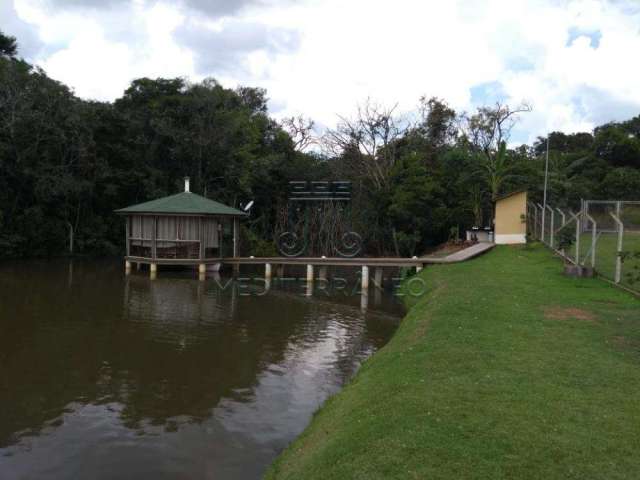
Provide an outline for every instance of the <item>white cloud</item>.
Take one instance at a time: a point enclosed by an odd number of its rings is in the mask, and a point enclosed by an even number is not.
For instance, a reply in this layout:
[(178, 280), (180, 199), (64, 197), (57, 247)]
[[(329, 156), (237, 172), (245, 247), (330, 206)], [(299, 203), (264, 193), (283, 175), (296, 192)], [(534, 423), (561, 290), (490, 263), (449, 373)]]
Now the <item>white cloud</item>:
[[(442, 97), (458, 110), (472, 110), (471, 88), (484, 84), (497, 84), (510, 104), (526, 100), (533, 104), (534, 112), (523, 117), (517, 138), (529, 141), (553, 128), (570, 131), (587, 130), (604, 121), (621, 119), (640, 110), (640, 64), (634, 60), (634, 52), (640, 51), (640, 9), (634, 0), (540, 0), (502, 1), (460, 0), (454, 1), (310, 0), (305, 2), (244, 0), (241, 9), (232, 9), (230, 4), (216, 11), (193, 7), (199, 2), (170, 3), (157, 0), (118, 1), (103, 9), (64, 8), (64, 0), (56, 0), (59, 8), (52, 10), (44, 0), (15, 0), (15, 9), (21, 20), (35, 26), (50, 52), (36, 59), (52, 76), (74, 87), (80, 96), (104, 99), (117, 98), (132, 79), (141, 76), (185, 76), (196, 80), (210, 74), (229, 86), (240, 84), (266, 87), (277, 115), (302, 113), (325, 125), (335, 124), (337, 114), (347, 114), (368, 95), (386, 104), (399, 104), (400, 111), (412, 110), (422, 94)], [(589, 35), (598, 33), (596, 46)]]
[(193, 52), (176, 44), (173, 38), (173, 31), (184, 22), (185, 18), (180, 11), (166, 4), (158, 3), (150, 5), (137, 1), (125, 10), (80, 10), (76, 9), (46, 10), (39, 3), (32, 0), (15, 0), (16, 10), (22, 18), (38, 28), (42, 40), (47, 45), (57, 46), (52, 53), (35, 59), (35, 63), (44, 68), (50, 76), (72, 87), (80, 97), (102, 100), (112, 100), (120, 96), (133, 79), (145, 76), (150, 77), (164, 76), (169, 77), (183, 76), (194, 77)]

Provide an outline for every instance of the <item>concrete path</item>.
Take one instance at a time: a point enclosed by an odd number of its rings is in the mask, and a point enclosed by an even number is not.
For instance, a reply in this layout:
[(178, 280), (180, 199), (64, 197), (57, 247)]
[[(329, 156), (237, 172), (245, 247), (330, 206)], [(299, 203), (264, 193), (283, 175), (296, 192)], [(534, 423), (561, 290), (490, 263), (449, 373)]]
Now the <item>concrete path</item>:
[(426, 256), (419, 259), (427, 263), (453, 263), (465, 261), (475, 257), (493, 248), (496, 244), (487, 242), (480, 242), (469, 247), (444, 257), (439, 258)]

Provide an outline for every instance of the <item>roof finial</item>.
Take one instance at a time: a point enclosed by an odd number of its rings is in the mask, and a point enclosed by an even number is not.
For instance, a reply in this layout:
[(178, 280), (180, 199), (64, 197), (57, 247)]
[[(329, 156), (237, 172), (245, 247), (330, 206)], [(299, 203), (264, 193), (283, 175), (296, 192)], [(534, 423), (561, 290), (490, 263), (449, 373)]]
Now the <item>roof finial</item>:
[(185, 192), (190, 192), (190, 177), (186, 176), (187, 177), (184, 177)]

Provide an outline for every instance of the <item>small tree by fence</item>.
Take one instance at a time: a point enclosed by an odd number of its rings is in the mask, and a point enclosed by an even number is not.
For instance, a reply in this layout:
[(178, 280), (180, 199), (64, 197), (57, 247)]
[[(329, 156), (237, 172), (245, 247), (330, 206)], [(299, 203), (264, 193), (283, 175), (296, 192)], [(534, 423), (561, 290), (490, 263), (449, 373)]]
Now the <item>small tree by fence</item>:
[(582, 202), (582, 209), (578, 212), (549, 205), (544, 208), (541, 204), (529, 202), (527, 217), (528, 233), (532, 238), (539, 240), (560, 255), (567, 261), (576, 265), (591, 267), (600, 275), (618, 284), (640, 293), (640, 201), (598, 201), (588, 200)]

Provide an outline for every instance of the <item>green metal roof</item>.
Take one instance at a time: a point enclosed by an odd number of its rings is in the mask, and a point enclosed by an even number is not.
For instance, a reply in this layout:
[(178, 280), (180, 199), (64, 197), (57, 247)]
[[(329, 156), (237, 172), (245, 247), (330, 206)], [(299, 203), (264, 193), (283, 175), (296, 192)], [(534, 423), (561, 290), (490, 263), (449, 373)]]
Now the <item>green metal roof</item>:
[(201, 215), (217, 215), (240, 216), (246, 216), (247, 214), (239, 210), (201, 196), (191, 192), (182, 192), (177, 194), (131, 206), (114, 211), (119, 214), (133, 214), (137, 213), (158, 214), (178, 214)]

